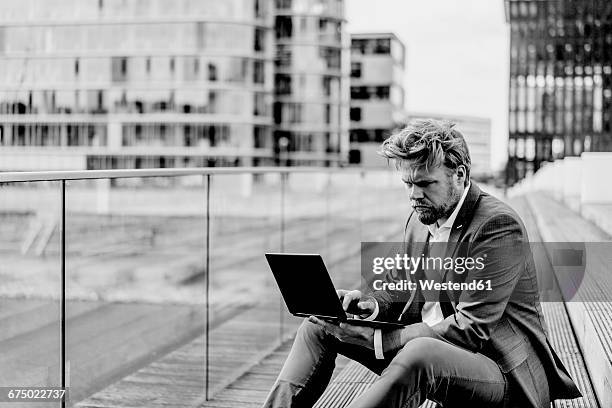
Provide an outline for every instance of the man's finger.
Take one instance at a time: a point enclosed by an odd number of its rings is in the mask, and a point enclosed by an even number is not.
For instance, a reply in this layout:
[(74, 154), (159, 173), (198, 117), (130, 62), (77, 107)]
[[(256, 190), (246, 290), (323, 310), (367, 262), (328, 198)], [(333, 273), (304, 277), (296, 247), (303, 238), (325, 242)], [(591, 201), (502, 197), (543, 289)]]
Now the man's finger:
[(321, 326), (325, 329), (327, 329), (327, 328), (330, 324), (327, 322), (314, 316), (310, 316), (308, 319), (309, 321), (313, 323)]
[(357, 300), (361, 298), (361, 292), (354, 290), (345, 294), (343, 301), (343, 308), (346, 312), (347, 311), (351, 303), (355, 300)]
[(353, 299), (350, 292), (344, 295), (343, 300), (342, 305), (344, 310), (346, 311), (348, 308)]
[(308, 319), (309, 321), (322, 327), (324, 331), (335, 336), (337, 334), (338, 326), (335, 325), (318, 318), (314, 316), (310, 316)]
[(373, 312), (375, 308), (375, 305), (373, 301), (369, 300), (367, 301), (362, 301), (358, 303), (358, 308), (362, 310), (367, 311)]

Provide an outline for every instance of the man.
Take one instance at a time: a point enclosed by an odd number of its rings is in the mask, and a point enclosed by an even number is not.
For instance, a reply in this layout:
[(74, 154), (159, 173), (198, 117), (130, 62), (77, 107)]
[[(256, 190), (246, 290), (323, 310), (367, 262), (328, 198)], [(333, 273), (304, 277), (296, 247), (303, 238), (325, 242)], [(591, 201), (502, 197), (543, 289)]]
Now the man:
[[(269, 407), (312, 407), (329, 382), (338, 352), (360, 362), (380, 376), (369, 389), (351, 403), (350, 407), (419, 407), (427, 398), (447, 407), (522, 407), (549, 408), (551, 399), (579, 397), (580, 393), (549, 343), (539, 302), (533, 257), (526, 249), (528, 238), (520, 218), (510, 207), (479, 189), (470, 179), (471, 162), (465, 139), (451, 124), (430, 120), (412, 122), (383, 143), (381, 154), (394, 161), (408, 192), (413, 209), (408, 218), (405, 233), (406, 254), (434, 251), (435, 243), (443, 243), (442, 254), (463, 255), (487, 260), (485, 267), (452, 277), (460, 280), (489, 282), (492, 290), (465, 289), (439, 292), (434, 298), (417, 288), (408, 294), (404, 291), (378, 291), (365, 295), (358, 291), (338, 291), (346, 311), (365, 318), (406, 323), (406, 328), (382, 332), (372, 328), (347, 324), (335, 325), (310, 316), (300, 327), (288, 358), (264, 406)], [(384, 278), (391, 283), (407, 277), (406, 273), (394, 269)], [(409, 279), (424, 279), (443, 272), (421, 270)], [(443, 281), (448, 279), (447, 273), (439, 276)]]

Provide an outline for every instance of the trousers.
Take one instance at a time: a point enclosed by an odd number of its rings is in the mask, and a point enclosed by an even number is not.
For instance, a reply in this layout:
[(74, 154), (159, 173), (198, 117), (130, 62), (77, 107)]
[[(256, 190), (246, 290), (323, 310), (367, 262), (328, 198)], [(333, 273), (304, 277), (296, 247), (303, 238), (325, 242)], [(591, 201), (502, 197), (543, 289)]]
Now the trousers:
[(408, 342), (395, 355), (385, 356), (384, 360), (375, 358), (373, 350), (342, 342), (326, 332), (320, 326), (305, 320), (299, 328), (291, 350), (277, 379), (263, 406), (267, 408), (312, 408), (329, 383), (334, 369), (337, 355), (341, 354), (364, 365), (380, 376), (372, 386), (350, 403), (349, 408), (372, 408), (377, 407), (418, 408), (427, 398), (444, 407), (504, 407), (509, 395), (507, 379), (495, 362), (483, 354), (472, 352), (444, 341), (425, 337), (414, 339)]

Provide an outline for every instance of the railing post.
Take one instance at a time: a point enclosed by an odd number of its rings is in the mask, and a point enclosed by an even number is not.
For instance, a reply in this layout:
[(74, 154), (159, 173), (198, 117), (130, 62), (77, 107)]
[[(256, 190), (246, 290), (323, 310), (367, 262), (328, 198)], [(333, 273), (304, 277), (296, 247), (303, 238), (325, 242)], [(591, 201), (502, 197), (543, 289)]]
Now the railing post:
[(330, 255), (330, 234), (333, 229), (333, 226), (330, 226), (330, 222), (333, 222), (333, 218), (331, 216), (332, 209), (330, 192), (332, 180), (332, 172), (328, 170), (327, 173), (326, 182), (324, 186), (325, 190), (325, 210), (324, 221), (325, 227), (324, 236), (325, 250), (325, 254), (328, 258)]
[[(66, 191), (66, 181), (61, 179), (60, 231), (60, 267), (61, 271), (60, 286), (60, 353), (60, 364), (61, 386), (64, 389), (66, 385), (66, 369), (65, 362), (66, 358), (65, 353), (66, 349), (65, 344), (66, 320), (66, 301), (65, 296), (66, 286), (65, 271), (66, 267), (65, 260), (65, 240), (66, 233), (65, 222), (65, 216), (66, 212), (65, 208), (66, 204), (66, 199), (65, 195)], [(65, 399), (63, 398), (61, 402), (61, 407), (65, 408)]]
[(210, 329), (210, 201), (211, 179), (211, 175), (207, 174), (205, 178), (206, 182), (206, 242), (205, 244), (206, 248), (205, 265), (206, 269), (205, 278), (205, 398), (208, 402), (210, 396), (209, 393), (209, 343), (210, 335), (209, 337)]
[[(281, 191), (280, 210), (280, 251), (281, 253), (285, 251), (285, 208), (286, 204), (285, 200), (286, 196), (286, 185), (288, 173), (281, 171), (280, 174), (280, 187)], [(279, 310), (279, 342), (282, 342), (284, 334), (284, 305), (282, 297), (278, 294)]]
[[(362, 195), (362, 193), (365, 189), (365, 171), (361, 170), (360, 173), (360, 185), (359, 190), (357, 195), (358, 197), (357, 204), (358, 202), (358, 217), (359, 233), (359, 237), (360, 242), (363, 242), (363, 230), (364, 216), (363, 209), (364, 205)], [(384, 208), (383, 211), (387, 211)]]

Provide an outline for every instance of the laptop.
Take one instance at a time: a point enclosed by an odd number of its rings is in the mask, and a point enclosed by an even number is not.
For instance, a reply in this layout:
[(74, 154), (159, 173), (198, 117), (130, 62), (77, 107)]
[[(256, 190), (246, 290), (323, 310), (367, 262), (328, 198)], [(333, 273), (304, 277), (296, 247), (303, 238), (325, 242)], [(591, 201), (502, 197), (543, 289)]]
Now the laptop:
[(343, 308), (322, 258), (319, 254), (275, 253), (266, 253), (265, 255), (289, 312), (296, 316), (303, 317), (315, 316), (327, 321), (337, 323), (344, 322), (357, 325), (386, 329), (396, 329), (406, 326), (400, 323), (357, 319), (350, 317)]

